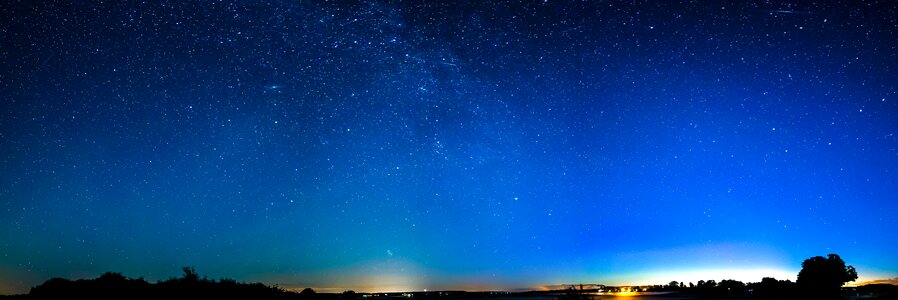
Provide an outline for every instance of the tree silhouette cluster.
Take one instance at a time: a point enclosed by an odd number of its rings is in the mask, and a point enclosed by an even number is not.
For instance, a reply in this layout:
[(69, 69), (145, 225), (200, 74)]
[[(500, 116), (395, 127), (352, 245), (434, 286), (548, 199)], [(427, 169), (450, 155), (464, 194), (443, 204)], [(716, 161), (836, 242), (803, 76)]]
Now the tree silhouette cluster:
[(796, 284), (789, 280), (779, 280), (770, 277), (766, 277), (761, 280), (761, 282), (748, 284), (748, 288), (752, 291), (753, 295), (759, 298), (768, 299), (796, 299)]
[[(297, 293), (258, 283), (242, 283), (232, 279), (211, 280), (201, 276), (191, 267), (184, 267), (182, 277), (151, 283), (141, 278), (134, 279), (126, 277), (119, 273), (108, 272), (95, 279), (73, 281), (59, 278), (51, 279), (31, 289), (30, 294), (16, 297), (24, 299), (188, 299), (192, 298), (215, 299), (249, 299), (350, 300), (368, 297), (374, 300), (398, 297), (456, 299), (500, 297), (493, 293), (447, 292), (426, 292), (404, 293), (400, 295), (372, 294), (361, 295), (349, 290), (341, 294), (319, 294), (309, 288)], [(836, 299), (843, 294), (857, 296), (862, 295), (870, 299), (893, 299), (898, 293), (898, 287), (891, 285), (865, 286), (848, 289), (841, 288), (846, 283), (857, 279), (857, 272), (852, 266), (848, 265), (836, 254), (830, 254), (826, 257), (817, 256), (806, 259), (803, 263), (796, 282), (765, 277), (760, 282), (748, 283), (728, 279), (718, 282), (714, 280), (700, 280), (696, 284), (673, 281), (667, 284), (649, 287), (649, 291), (675, 292), (706, 299), (723, 298), (785, 299)], [(520, 297), (537, 296), (550, 296), (563, 299), (589, 299), (588, 291), (581, 284), (578, 289), (574, 286), (560, 294), (543, 294), (539, 292), (517, 293)], [(502, 298), (511, 294), (501, 293)]]
[(232, 279), (211, 280), (204, 277), (200, 277), (192, 267), (185, 267), (183, 277), (150, 283), (141, 278), (134, 279), (126, 277), (119, 273), (108, 272), (95, 279), (79, 280), (74, 281), (58, 278), (51, 279), (42, 284), (31, 289), (29, 297), (33, 299), (193, 299), (199, 298), (207, 299), (284, 299), (296, 297), (299, 295), (276, 287), (270, 287), (260, 283), (242, 283)]
[[(772, 278), (765, 278), (760, 282), (745, 283), (741, 281), (730, 279), (725, 279), (718, 282), (715, 280), (700, 280), (696, 283), (691, 283), (687, 284), (674, 281), (664, 286), (658, 286), (651, 291), (668, 292), (676, 292), (694, 295), (703, 298), (717, 298), (748, 297), (766, 299), (775, 299), (784, 294), (785, 290), (791, 289), (792, 282), (787, 280), (785, 281), (778, 281)], [(767, 290), (772, 291), (769, 293), (757, 293), (758, 290)], [(782, 288), (772, 285), (787, 286)]]
[(817, 256), (806, 259), (803, 263), (796, 282), (788, 280), (778, 280), (769, 277), (763, 278), (761, 282), (745, 283), (734, 280), (723, 280), (719, 282), (712, 280), (700, 280), (695, 284), (689, 283), (688, 289), (685, 284), (674, 281), (664, 286), (657, 286), (656, 291), (670, 291), (681, 292), (695, 295), (705, 298), (718, 298), (747, 297), (765, 299), (794, 299), (798, 298), (821, 299), (832, 299), (841, 297), (842, 287), (845, 283), (858, 279), (855, 268), (847, 264), (836, 254), (830, 254), (826, 257)]

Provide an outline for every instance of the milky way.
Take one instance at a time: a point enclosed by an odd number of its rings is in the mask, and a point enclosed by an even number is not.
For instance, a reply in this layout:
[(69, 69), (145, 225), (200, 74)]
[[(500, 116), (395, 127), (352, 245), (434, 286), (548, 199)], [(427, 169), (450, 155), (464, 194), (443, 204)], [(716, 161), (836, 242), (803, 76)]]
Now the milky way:
[(199, 274), (299, 288), (331, 290), (515, 289), (574, 282), (621, 284), (734, 278), (754, 282), (766, 275), (793, 280), (804, 258), (838, 252), (865, 279), (898, 277), (898, 236), (898, 64), (898, 5), (890, 1), (827, 1), (813, 5), (759, 1), (736, 2), (544, 1), (471, 3), (450, 1), (294, 2), (127, 2), (70, 4), (60, 1), (4, 1), (0, 11), (0, 294), (21, 292), (51, 277), (92, 278), (108, 270), (153, 280), (177, 276), (182, 266), (195, 266)]

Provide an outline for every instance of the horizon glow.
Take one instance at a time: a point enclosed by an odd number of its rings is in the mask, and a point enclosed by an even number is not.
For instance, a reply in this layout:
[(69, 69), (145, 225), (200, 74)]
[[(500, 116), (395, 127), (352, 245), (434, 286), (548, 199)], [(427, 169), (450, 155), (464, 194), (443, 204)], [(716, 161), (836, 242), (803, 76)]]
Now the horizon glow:
[(625, 285), (731, 279), (754, 282), (765, 276), (794, 280), (803, 259), (837, 253), (867, 281), (898, 278), (898, 197), (898, 3), (845, 1), (807, 4), (743, 1), (736, 3), (641, 3), (540, 1), (517, 3), (364, 1), (307, 2), (66, 3), (62, 1), (13, 1), (0, 4), (0, 188), (0, 294), (22, 293), (50, 278), (94, 278), (109, 270), (153, 281), (180, 276), (181, 266), (194, 266), (199, 275), (321, 291), (514, 290), (578, 283)]

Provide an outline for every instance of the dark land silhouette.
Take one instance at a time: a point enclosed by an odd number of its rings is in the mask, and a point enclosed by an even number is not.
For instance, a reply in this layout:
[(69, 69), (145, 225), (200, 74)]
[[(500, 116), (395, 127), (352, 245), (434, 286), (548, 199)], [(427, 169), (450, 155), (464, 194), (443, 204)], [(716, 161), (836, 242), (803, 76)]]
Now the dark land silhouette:
[(151, 283), (141, 278), (129, 278), (119, 273), (107, 272), (94, 279), (71, 280), (54, 278), (34, 287), (26, 295), (0, 296), (0, 299), (295, 299), (306, 300), (395, 299), (404, 298), (427, 299), (519, 299), (523, 300), (542, 299), (575, 300), (602, 299), (609, 293), (634, 291), (650, 299), (898, 299), (898, 286), (887, 284), (875, 284), (857, 287), (841, 287), (844, 283), (856, 280), (857, 274), (854, 268), (847, 264), (836, 254), (830, 254), (826, 257), (818, 256), (804, 260), (796, 282), (766, 277), (759, 282), (745, 283), (734, 280), (701, 280), (695, 283), (672, 281), (665, 285), (627, 287), (570, 285), (565, 289), (546, 291), (514, 292), (484, 292), (444, 291), (389, 293), (357, 293), (351, 290), (340, 293), (316, 293), (311, 287), (298, 292), (258, 283), (244, 283), (225, 278), (217, 280), (202, 277), (191, 267), (183, 267), (183, 276)]
[(856, 280), (858, 276), (853, 266), (846, 266), (845, 262), (836, 254), (830, 254), (825, 258), (821, 256), (816, 256), (805, 260), (802, 264), (802, 269), (799, 273), (797, 279), (798, 286), (802, 293), (813, 297), (817, 299), (834, 298), (838, 298), (841, 287), (846, 283)]

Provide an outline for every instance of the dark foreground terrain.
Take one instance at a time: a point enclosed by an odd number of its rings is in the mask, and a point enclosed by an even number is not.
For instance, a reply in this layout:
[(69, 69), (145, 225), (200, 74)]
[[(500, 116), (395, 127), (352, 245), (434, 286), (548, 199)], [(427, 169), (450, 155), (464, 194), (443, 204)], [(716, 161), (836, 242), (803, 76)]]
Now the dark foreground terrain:
[(23, 299), (286, 299), (309, 300), (347, 300), (434, 299), (445, 300), (466, 299), (489, 300), (575, 300), (630, 299), (676, 300), (695, 299), (898, 299), (898, 286), (886, 284), (867, 285), (859, 287), (843, 288), (841, 294), (828, 297), (812, 297), (796, 288), (791, 282), (765, 278), (762, 282), (745, 284), (737, 281), (700, 281), (699, 285), (690, 287), (674, 282), (665, 286), (641, 287), (644, 293), (615, 295), (614, 291), (621, 291), (620, 287), (608, 287), (587, 289), (571, 287), (563, 290), (518, 292), (479, 292), (445, 291), (390, 293), (357, 293), (350, 291), (339, 293), (318, 293), (308, 288), (299, 292), (291, 291), (258, 283), (244, 283), (229, 279), (211, 280), (200, 276), (191, 268), (185, 266), (183, 276), (153, 283), (140, 278), (135, 279), (126, 277), (119, 273), (108, 272), (95, 279), (70, 280), (54, 278), (34, 287), (25, 295), (0, 296), (0, 300)]

